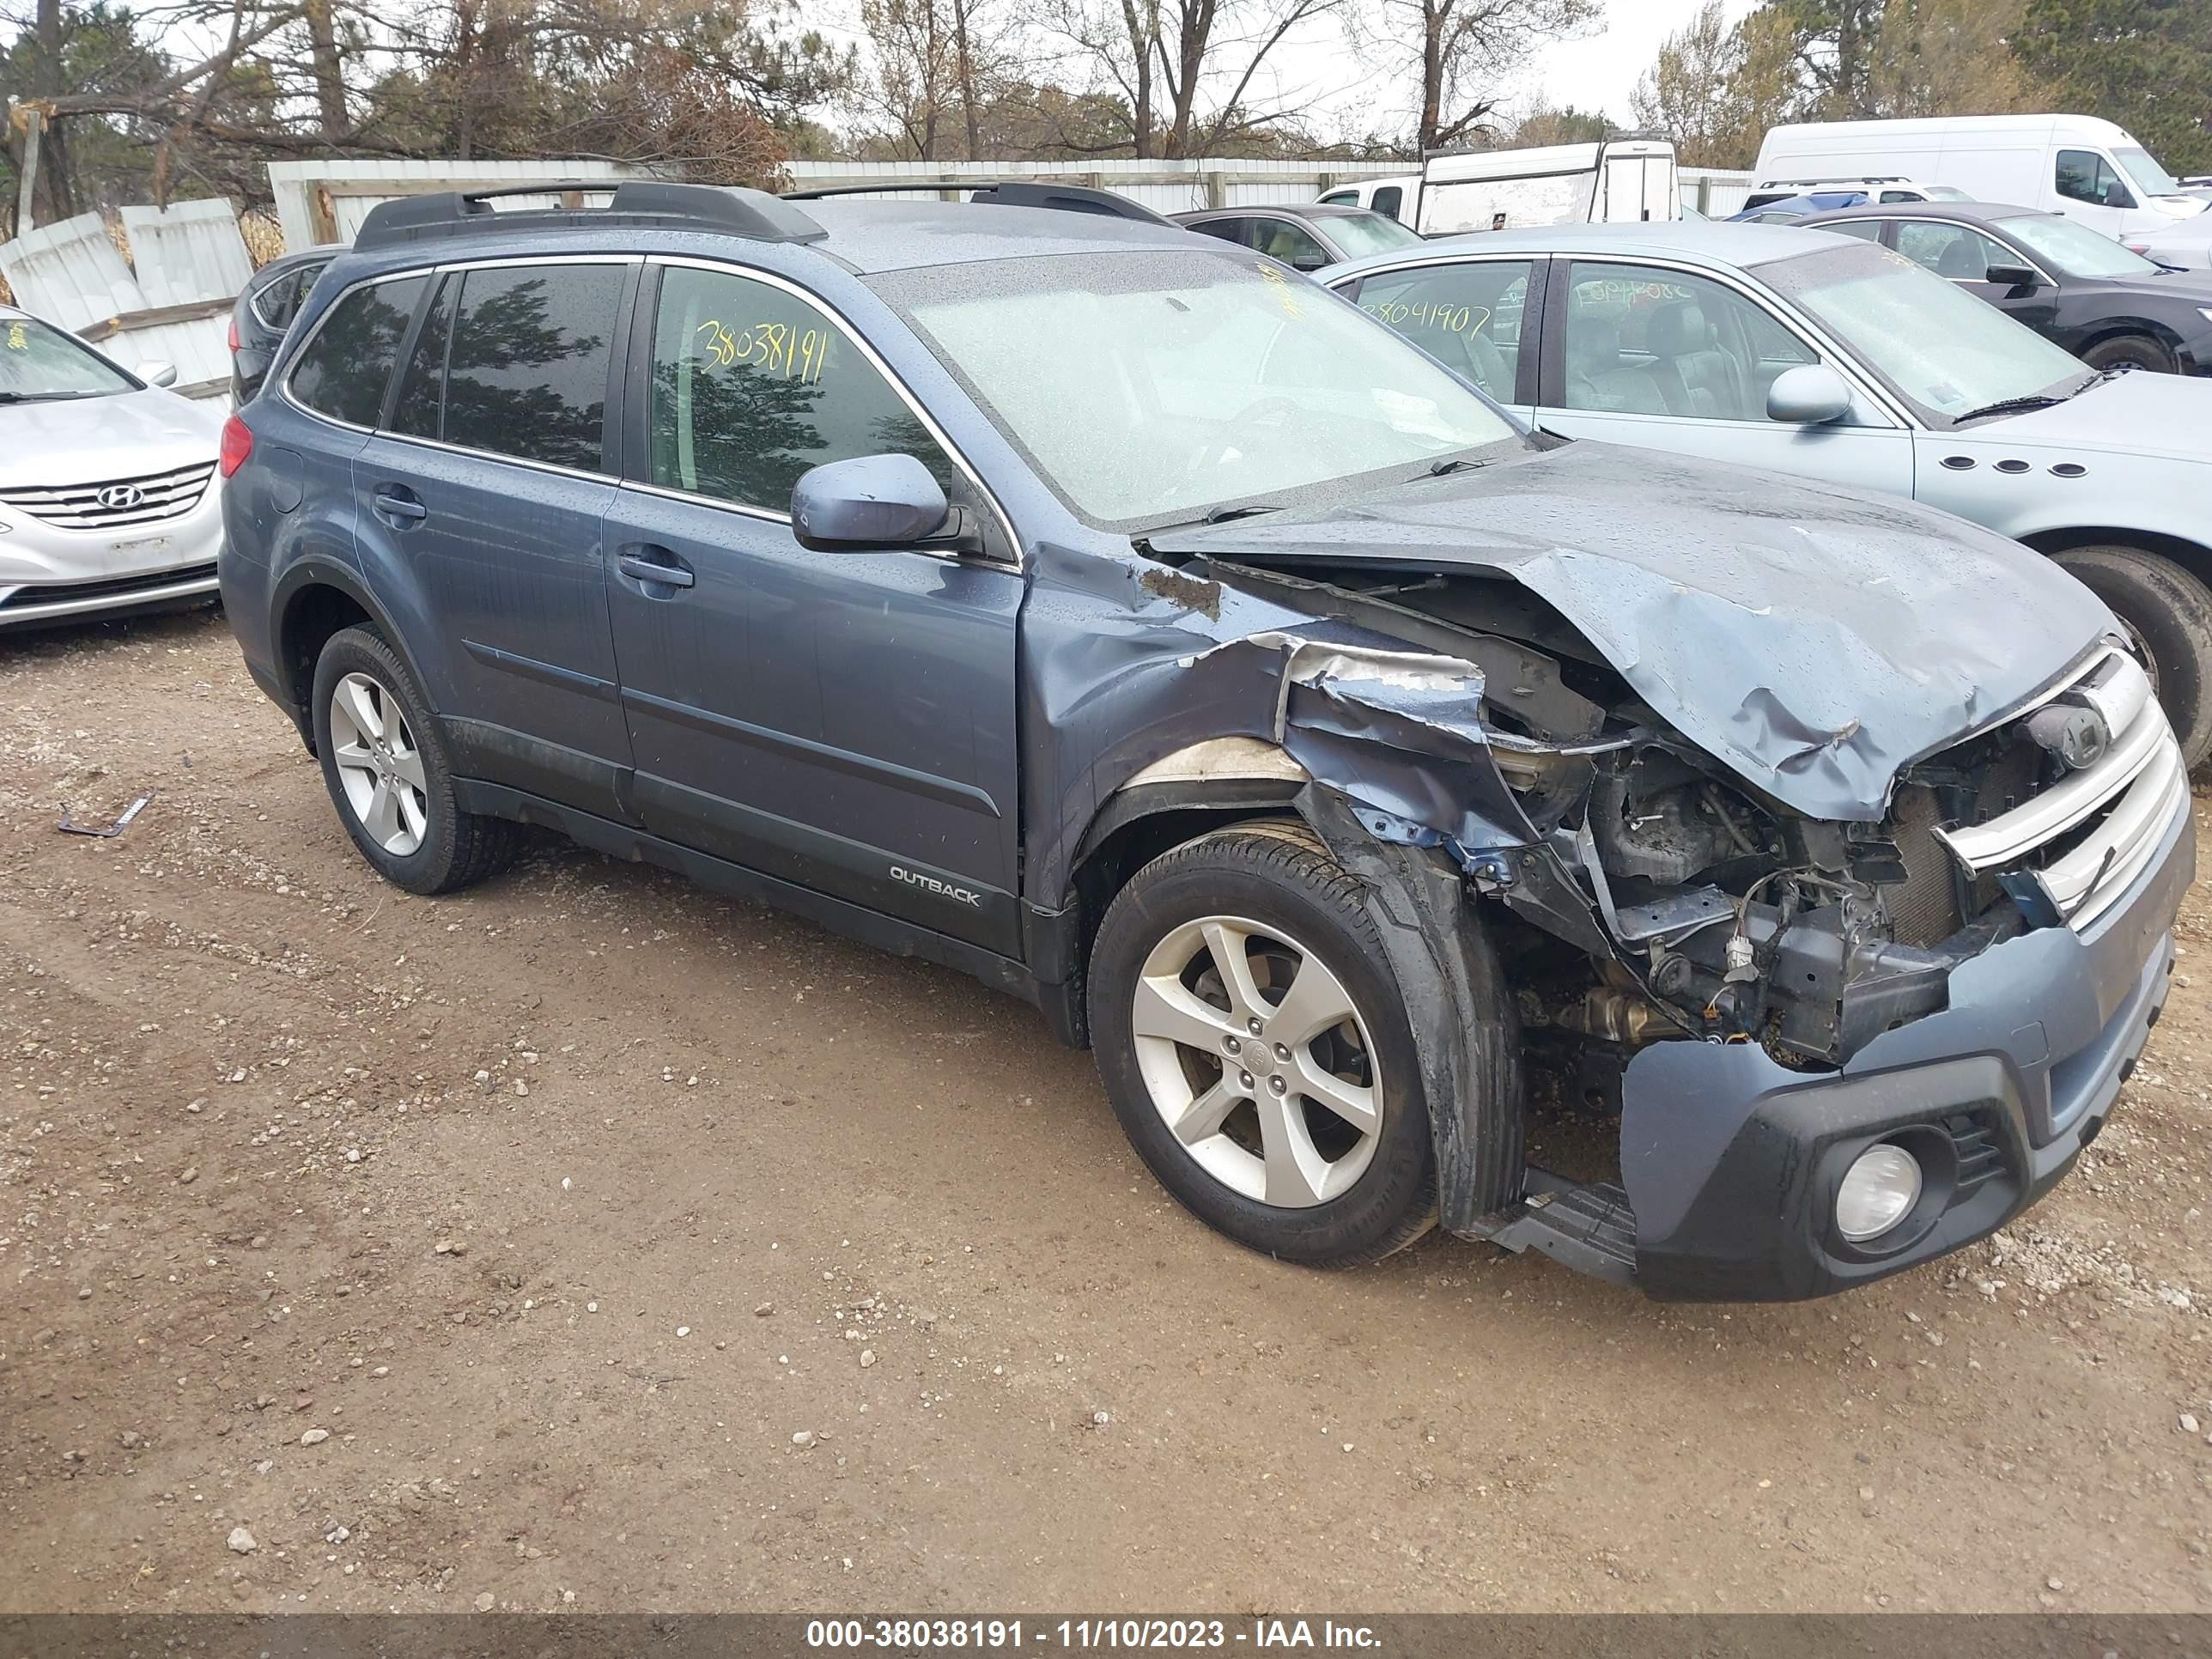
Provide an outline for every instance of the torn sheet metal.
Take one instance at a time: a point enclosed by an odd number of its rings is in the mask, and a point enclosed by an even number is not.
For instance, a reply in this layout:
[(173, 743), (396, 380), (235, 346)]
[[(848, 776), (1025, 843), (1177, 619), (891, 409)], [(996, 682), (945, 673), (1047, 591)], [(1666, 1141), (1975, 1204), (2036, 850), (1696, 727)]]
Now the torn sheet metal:
[(1782, 477), (1584, 442), (1376, 495), (1324, 514), (1276, 515), (1150, 536), (1154, 550), (1221, 561), (1359, 563), (1513, 580), (1540, 597), (1576, 628), (1665, 721), (1775, 799), (1815, 819), (1880, 819), (1898, 769), (2016, 708), (2119, 627), (2104, 605), (2047, 559), (2007, 539), (1929, 509)]
[[(1027, 799), (1036, 863), (1036, 893), (1061, 894), (1076, 841), (1108, 795), (1148, 766), (1196, 742), (1237, 737), (1277, 744), (1311, 777), (1376, 810), (1472, 847), (1522, 843), (1534, 836), (1491, 760), (1479, 714), (1486, 690), (1483, 671), (1468, 659), (1414, 649), (1343, 616), (1313, 616), (1222, 581), (1182, 578), (1132, 554), (1126, 564), (1087, 556), (1066, 561), (1042, 549), (1024, 628), (1030, 662), (1037, 667), (1024, 692), (1041, 705), (1024, 711), (1026, 729), (1051, 732), (1047, 764), (1032, 768)], [(1095, 603), (1101, 579), (1123, 584), (1121, 613), (1104, 616)]]

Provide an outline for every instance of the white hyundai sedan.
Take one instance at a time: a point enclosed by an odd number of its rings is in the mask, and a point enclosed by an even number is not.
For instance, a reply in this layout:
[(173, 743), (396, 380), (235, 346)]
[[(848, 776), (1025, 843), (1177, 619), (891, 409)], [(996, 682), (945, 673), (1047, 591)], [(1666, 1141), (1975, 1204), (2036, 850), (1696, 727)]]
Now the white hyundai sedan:
[(73, 337), (15, 309), (0, 306), (0, 628), (167, 605), (214, 595), (222, 520), (215, 474), (222, 411), (162, 388), (175, 379), (173, 367), (149, 363), (131, 374)]

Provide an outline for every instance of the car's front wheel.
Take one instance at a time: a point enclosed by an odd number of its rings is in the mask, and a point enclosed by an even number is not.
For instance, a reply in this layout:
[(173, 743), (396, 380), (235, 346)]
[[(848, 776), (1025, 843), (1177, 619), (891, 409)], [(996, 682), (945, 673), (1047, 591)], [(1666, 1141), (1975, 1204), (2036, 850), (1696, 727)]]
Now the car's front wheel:
[(1328, 1267), (1372, 1261), (1413, 1241), (1434, 1223), (1436, 1200), (1431, 1130), (1404, 1005), (1359, 890), (1302, 823), (1271, 821), (1213, 832), (1153, 860), (1116, 895), (1094, 943), (1089, 985), (1092, 1041), (1110, 1099), (1128, 1137), (1164, 1187), (1202, 1219), (1243, 1245), (1291, 1261)]
[(312, 696), (316, 749), (329, 793), (356, 848), (386, 878), (410, 891), (428, 895), (450, 891), (483, 879), (510, 862), (518, 843), (514, 824), (462, 811), (455, 799), (453, 769), (434, 715), (403, 660), (378, 632), (356, 626), (332, 635), (318, 658)]
[(2084, 362), (2100, 369), (2132, 369), (2159, 373), (2178, 373), (2179, 366), (2172, 350), (2156, 339), (2145, 335), (2124, 334), (2098, 342), (2081, 353)]
[(2123, 623), (2135, 653), (2145, 665), (2188, 765), (2193, 769), (2212, 752), (2212, 589), (2190, 571), (2159, 555), (2124, 545), (2077, 548), (2055, 556), (2057, 562), (2098, 596)]

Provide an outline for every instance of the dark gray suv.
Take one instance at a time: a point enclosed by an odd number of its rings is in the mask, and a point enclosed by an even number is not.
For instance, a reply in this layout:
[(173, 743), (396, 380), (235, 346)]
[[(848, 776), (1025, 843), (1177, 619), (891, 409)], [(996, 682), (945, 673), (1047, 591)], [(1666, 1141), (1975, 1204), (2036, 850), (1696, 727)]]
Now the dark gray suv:
[[(495, 211), (483, 198), (422, 197), (382, 206), (314, 289), (262, 392), (226, 429), (222, 594), (254, 678), (295, 721), (362, 856), (411, 891), (447, 892), (498, 870), (526, 823), (789, 908), (853, 936), (960, 968), (1036, 1003), (1060, 1039), (1093, 1047), (1116, 1113), (1158, 1177), (1197, 1214), (1243, 1243), (1304, 1263), (1369, 1261), (1437, 1224), (1676, 1297), (1800, 1297), (1856, 1285), (1981, 1237), (2040, 1195), (2101, 1127), (2163, 1001), (2194, 842), (2177, 747), (2109, 612), (2066, 574), (2016, 544), (1903, 501), (1531, 433), (1409, 342), (1261, 255), (1160, 226), (1012, 205), (783, 201), (750, 192), (626, 184), (601, 209)], [(1536, 1097), (1620, 1115), (1620, 1167), (1571, 1178), (1528, 1163), (1523, 1127)]]

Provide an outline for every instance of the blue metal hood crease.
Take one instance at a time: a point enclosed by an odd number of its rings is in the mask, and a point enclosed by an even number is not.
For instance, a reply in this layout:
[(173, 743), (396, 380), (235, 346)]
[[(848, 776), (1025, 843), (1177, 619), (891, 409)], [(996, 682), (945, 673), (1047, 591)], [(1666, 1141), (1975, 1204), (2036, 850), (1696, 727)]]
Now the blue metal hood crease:
[(1946, 514), (1776, 475), (1601, 445), (1577, 444), (1382, 491), (1325, 514), (1274, 516), (1149, 537), (1154, 551), (1237, 560), (1364, 563), (1513, 580), (1538, 595), (1576, 628), (1662, 720), (1770, 796), (1809, 817), (1879, 820), (1899, 769), (2021, 706), (2119, 627), (2104, 605), (2043, 556)]

